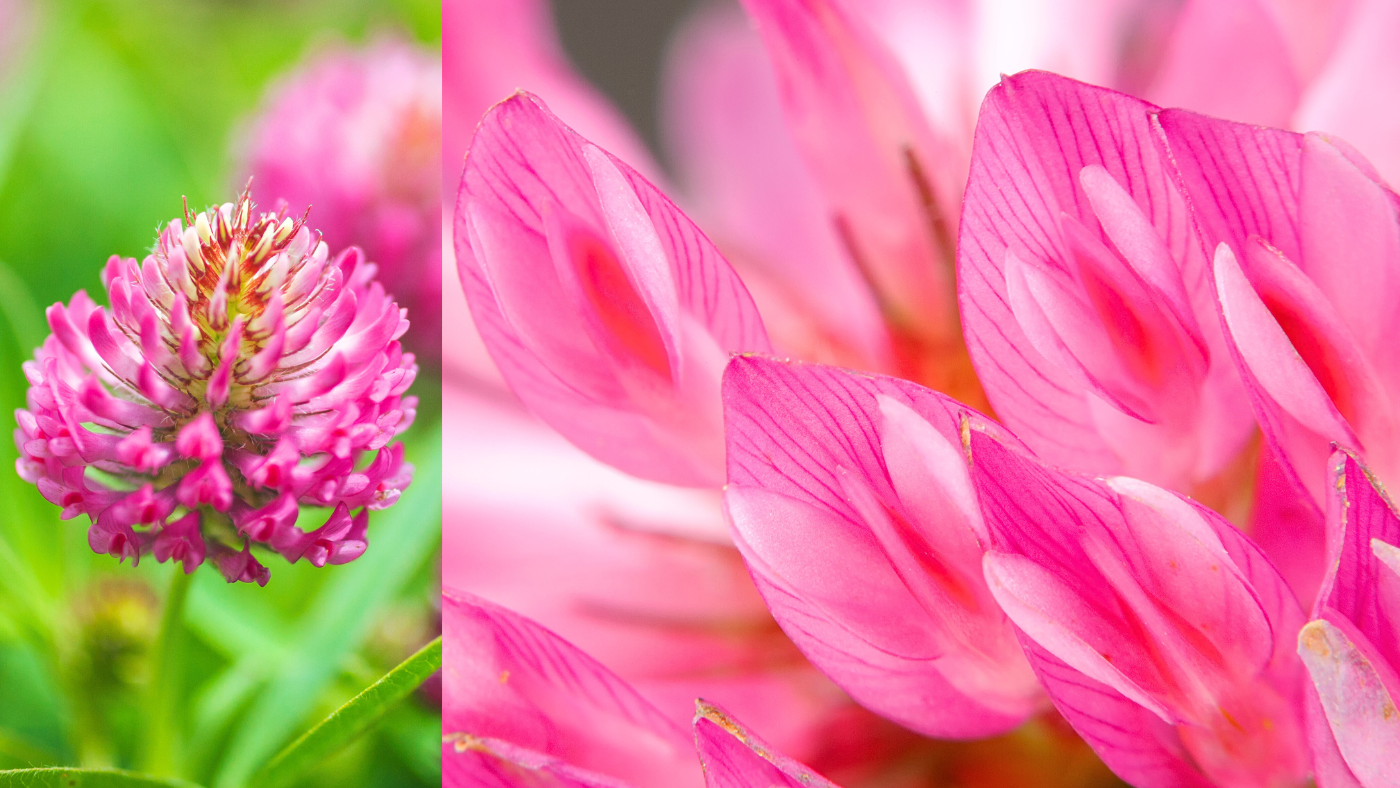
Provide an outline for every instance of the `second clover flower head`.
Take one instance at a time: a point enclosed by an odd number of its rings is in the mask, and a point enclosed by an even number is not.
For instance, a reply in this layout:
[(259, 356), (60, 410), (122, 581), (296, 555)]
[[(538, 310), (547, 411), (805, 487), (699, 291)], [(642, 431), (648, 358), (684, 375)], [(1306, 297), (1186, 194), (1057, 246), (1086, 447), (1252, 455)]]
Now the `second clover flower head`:
[[(169, 222), (144, 262), (112, 256), (101, 274), (111, 307), (98, 306), (84, 291), (47, 311), (51, 334), (23, 369), (30, 384), (26, 409), (17, 411), (18, 473), (62, 509), (64, 518), (88, 514), (91, 549), (135, 561), (146, 555), (182, 563), (187, 574), (209, 558), (228, 580), (266, 583), (269, 573), (249, 549), (258, 542), (293, 562), (304, 558), (316, 565), (347, 563), (365, 552), (368, 510), (392, 506), (413, 475), (400, 444), (390, 442), (412, 422), (417, 398), (404, 395), (418, 371), (412, 354), (402, 352), (398, 339), (408, 328), (406, 314), (375, 280), (375, 269), (354, 246), (334, 256), (304, 221), (273, 213), (257, 214), (246, 190), (237, 201)], [(326, 524), (310, 532), (297, 526), (300, 505), (331, 508)]]

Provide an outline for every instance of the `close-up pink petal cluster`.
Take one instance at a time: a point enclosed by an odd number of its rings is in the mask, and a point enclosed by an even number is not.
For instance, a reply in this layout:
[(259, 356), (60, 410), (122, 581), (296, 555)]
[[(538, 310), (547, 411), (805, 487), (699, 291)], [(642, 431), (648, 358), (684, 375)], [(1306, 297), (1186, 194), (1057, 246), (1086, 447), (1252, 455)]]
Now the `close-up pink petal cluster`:
[[(69, 518), (84, 514), (92, 521), (87, 540), (93, 551), (136, 562), (145, 555), (181, 562), (187, 574), (209, 559), (228, 580), (266, 584), (270, 572), (249, 550), (257, 542), (293, 563), (303, 558), (317, 566), (348, 563), (366, 551), (368, 512), (393, 505), (414, 471), (393, 438), (411, 424), (417, 399), (404, 395), (418, 371), (412, 354), (403, 352), (397, 339), (409, 328), (405, 313), (375, 279), (375, 266), (354, 246), (331, 257), (327, 244), (302, 220), (279, 213), (258, 213), (247, 191), (236, 201), (170, 221), (143, 262), (113, 255), (102, 272), (109, 306), (98, 305), (83, 291), (47, 310), (50, 335), (23, 368), (29, 382), (28, 408), (17, 411), (18, 472)], [(297, 524), (301, 505), (331, 509), (326, 523), (308, 532)]]
[[(465, 303), (446, 293), (445, 319), (480, 336), (446, 355), (446, 492), (444, 536), (444, 763), (449, 785), (933, 785), (1087, 785), (1366, 788), (1396, 785), (1400, 520), (1383, 487), (1399, 474), (1395, 305), (1400, 294), (1400, 84), (1391, 84), (1400, 15), (1391, 2), (1091, 1), (748, 0), (696, 10), (671, 43), (662, 104), (674, 174), (662, 174), (587, 84), (568, 74), (540, 3), (497, 31), (517, 38), (511, 61), (459, 59), (443, 85), (446, 116), (479, 118), (474, 134), (446, 133), (446, 163), (458, 162), (452, 245)], [(491, 3), (464, 2), (446, 16), (449, 54), (455, 13), (468, 41), (489, 39)]]

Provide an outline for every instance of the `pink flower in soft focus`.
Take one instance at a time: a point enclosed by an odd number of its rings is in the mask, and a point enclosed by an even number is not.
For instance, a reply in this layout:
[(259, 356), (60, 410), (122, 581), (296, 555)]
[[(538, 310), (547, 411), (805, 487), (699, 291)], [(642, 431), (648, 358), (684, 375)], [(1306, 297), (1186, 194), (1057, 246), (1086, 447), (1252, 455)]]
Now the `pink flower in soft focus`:
[(1400, 520), (1380, 484), (1351, 455), (1338, 451), (1332, 456), (1327, 519), (1330, 566), (1310, 621), (1298, 635), (1298, 651), (1312, 680), (1308, 692), (1309, 732), (1317, 764), (1317, 780), (1320, 788), (1392, 788), (1398, 784), (1393, 759), (1400, 747), (1400, 714), (1396, 713), (1400, 684)]
[(439, 351), (442, 258), (439, 165), (442, 137), (441, 65), (436, 54), (404, 42), (385, 38), (359, 51), (337, 46), (322, 53), (277, 84), (241, 143), (244, 174), (253, 176), (258, 193), (294, 206), (312, 205), (325, 240), (334, 249), (357, 244), (378, 268), (384, 288), (415, 315), (408, 340), (413, 349), (435, 357)]
[(616, 675), (566, 641), (532, 621), (477, 597), (444, 589), (444, 785), (454, 788), (485, 785), (668, 788), (704, 784), (711, 788), (766, 788), (773, 785), (835, 787), (794, 761), (775, 752), (717, 706), (697, 700), (693, 738)]
[(589, 453), (637, 476), (687, 486), (717, 486), (723, 483), (723, 442), (718, 381), (729, 352), (770, 348), (763, 325), (743, 285), (708, 239), (662, 194), (634, 170), (573, 132), (528, 94), (518, 94), (493, 108), (481, 122), (468, 155), (455, 215), (454, 232), (458, 268), (477, 326), (502, 373), (517, 394), (537, 415)]
[(1119, 776), (1138, 786), (1211, 784), (1243, 788), (1302, 784), (1311, 768), (1298, 694), (1302, 667), (1295, 654), (1296, 635), (1304, 614), (1284, 581), (1256, 545), (1214, 511), (1148, 483), (1124, 477), (1094, 479), (1054, 471), (975, 425), (966, 435), (967, 460), (991, 537), (983, 568), (993, 595), (1019, 631), (1026, 653), (1056, 707)]
[(1042, 706), (1044, 698), (1010, 627), (982, 578), (981, 559), (989, 538), (959, 444), (963, 419), (986, 419), (953, 401), (906, 381), (749, 357), (735, 357), (724, 377), (729, 471), (724, 503), (740, 550), (775, 617), (811, 661), (863, 705), (919, 732), (942, 738), (980, 738), (1011, 730)]
[[(234, 202), (171, 221), (144, 262), (113, 256), (102, 273), (111, 307), (98, 306), (83, 292), (47, 311), (52, 334), (23, 367), (29, 381), (28, 408), (17, 411), (18, 472), (69, 518), (86, 513), (92, 550), (136, 561), (143, 555), (182, 562), (188, 574), (209, 556), (229, 580), (267, 583), (268, 571), (250, 554), (249, 542), (266, 544), (292, 562), (304, 557), (316, 565), (346, 563), (364, 552), (367, 511), (391, 506), (412, 478), (400, 445), (389, 443), (412, 422), (416, 398), (403, 396), (418, 371), (412, 355), (403, 353), (397, 340), (409, 326), (404, 312), (386, 295), (357, 247), (330, 258), (327, 245), (307, 226), (280, 213), (256, 214), (247, 192)], [(330, 522), (309, 534), (296, 526), (299, 505), (333, 507)]]

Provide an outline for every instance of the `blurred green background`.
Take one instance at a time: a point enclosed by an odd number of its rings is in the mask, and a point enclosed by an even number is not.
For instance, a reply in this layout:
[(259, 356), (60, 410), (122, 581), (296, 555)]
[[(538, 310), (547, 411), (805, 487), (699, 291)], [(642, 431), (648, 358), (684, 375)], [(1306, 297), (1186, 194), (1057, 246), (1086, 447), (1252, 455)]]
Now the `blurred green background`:
[[(13, 472), (12, 411), (23, 406), (26, 384), (19, 367), (47, 332), (42, 308), (83, 288), (104, 303), (98, 275), (108, 255), (145, 256), (161, 224), (180, 213), (182, 195), (196, 208), (231, 200), (236, 179), (230, 149), (238, 127), (256, 109), (268, 83), (328, 41), (363, 42), (386, 30), (438, 47), (441, 35), (440, 0), (30, 0), (27, 14), (5, 10), (18, 0), (0, 0), (0, 405), (7, 436), (0, 440), (0, 769), (49, 764), (137, 767), (147, 729), (143, 692), (152, 676), (150, 655), (172, 569), (148, 559), (135, 568), (92, 553), (86, 542), (87, 517), (67, 521)], [(186, 607), (179, 665), (176, 772), (211, 788), (237, 787), (279, 749), (436, 634), (437, 562), (440, 543), (440, 410), (436, 372), (424, 369), (413, 391), (425, 400), (405, 441), (417, 478), (396, 506), (371, 518), (369, 552), (349, 565), (322, 569), (265, 559), (273, 575), (267, 587), (228, 584), (209, 565), (195, 572)], [(384, 786), (440, 784), (440, 712), (422, 692), (401, 704), (370, 733), (302, 780), (304, 785)]]

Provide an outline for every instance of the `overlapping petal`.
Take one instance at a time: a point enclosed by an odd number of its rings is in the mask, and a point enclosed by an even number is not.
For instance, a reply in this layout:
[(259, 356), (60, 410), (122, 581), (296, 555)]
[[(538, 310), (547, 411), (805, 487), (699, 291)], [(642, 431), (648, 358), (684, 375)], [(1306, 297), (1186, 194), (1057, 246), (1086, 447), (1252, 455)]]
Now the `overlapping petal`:
[(1233, 460), (1252, 430), (1241, 384), (1220, 333), (1202, 248), (1151, 119), (1154, 107), (1128, 96), (1043, 73), (1027, 72), (1006, 79), (988, 94), (979, 123), (960, 234), (959, 295), (967, 345), (992, 405), (1010, 427), (1044, 459), (1067, 468), (1096, 473), (1125, 473), (1186, 491), (1218, 474)]
[(708, 788), (836, 788), (833, 784), (811, 770), (776, 751), (746, 729), (723, 709), (702, 700), (697, 700), (694, 723), (696, 746)]
[(864, 706), (930, 736), (963, 738), (984, 736), (1013, 728), (1035, 709), (1040, 697), (1007, 622), (979, 574), (985, 531), (959, 446), (960, 420), (981, 418), (958, 403), (903, 380), (753, 357), (735, 357), (725, 375), (725, 396), (730, 472), (724, 502), (739, 547), (774, 616), (808, 657)]
[(1400, 717), (1395, 710), (1400, 697), (1400, 520), (1378, 483), (1352, 455), (1339, 451), (1332, 455), (1327, 518), (1329, 569), (1310, 621), (1298, 635), (1298, 651), (1310, 675), (1309, 703), (1313, 705), (1309, 728), (1313, 750), (1327, 761), (1319, 766), (1319, 785), (1323, 788), (1359, 785), (1368, 788), (1397, 785), (1392, 759), (1400, 743)]
[[(1400, 293), (1400, 198), (1381, 184), (1373, 168), (1345, 142), (1317, 133), (1304, 135), (1225, 122), (1181, 111), (1164, 111), (1160, 121), (1208, 246), (1212, 250), (1219, 309), (1248, 386), (1256, 413), (1285, 479), (1310, 511), (1312, 542), (1320, 532), (1328, 485), (1327, 461), (1334, 443), (1358, 453), (1380, 478), (1400, 477), (1395, 400), (1400, 394), (1400, 368), (1389, 346), (1400, 316), (1394, 306)], [(1313, 554), (1306, 593), (1313, 591), (1322, 572), (1319, 554)]]
[(511, 387), (535, 413), (592, 455), (643, 478), (696, 486), (713, 486), (722, 482), (722, 430), (718, 394), (719, 377), (729, 351), (768, 349), (767, 335), (745, 287), (710, 242), (677, 208), (631, 168), (575, 134), (532, 97), (520, 93), (491, 110), (474, 139), (457, 206), (454, 228), (458, 267), (478, 328)]
[(1040, 464), (992, 434), (973, 429), (968, 434), (972, 479), (981, 498), (992, 545), (984, 563), (991, 591), (1017, 627), (1033, 666), (1056, 706), (1118, 775), (1139, 786), (1209, 785), (1262, 786), (1299, 783), (1311, 768), (1304, 739), (1298, 682), (1301, 670), (1291, 645), (1304, 617), (1289, 588), (1256, 546), (1214, 512), (1160, 488), (1122, 476), (1104, 481), (1069, 475)]

